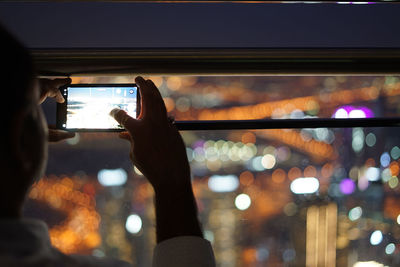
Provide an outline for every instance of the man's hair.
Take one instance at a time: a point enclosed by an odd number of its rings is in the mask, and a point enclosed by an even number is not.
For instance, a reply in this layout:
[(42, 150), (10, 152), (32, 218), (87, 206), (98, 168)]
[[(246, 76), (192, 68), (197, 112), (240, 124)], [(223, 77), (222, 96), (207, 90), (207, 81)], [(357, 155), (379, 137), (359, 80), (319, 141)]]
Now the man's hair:
[[(2, 94), (1, 108), (3, 120), (1, 121), (7, 124), (5, 126), (2, 122), (2, 127), (8, 126), (9, 121), (6, 119), (13, 117), (8, 115), (10, 115), (24, 107), (28, 103), (31, 96), (31, 92), (34, 78), (34, 71), (32, 58), (28, 50), (13, 36), (0, 24), (0, 62), (1, 66), (0, 71), (0, 79)], [(4, 118), (7, 121), (3, 121)]]
[(32, 58), (28, 50), (13, 36), (0, 24), (0, 82), (1, 94), (0, 113), (1, 115), (0, 124), (3, 130), (3, 136), (1, 139), (0, 144), (2, 148), (1, 159), (4, 163), (3, 157), (6, 157), (11, 150), (9, 140), (13, 137), (12, 126), (13, 120), (15, 120), (15, 115), (24, 110), (29, 105), (32, 103), (34, 76), (34, 70)]

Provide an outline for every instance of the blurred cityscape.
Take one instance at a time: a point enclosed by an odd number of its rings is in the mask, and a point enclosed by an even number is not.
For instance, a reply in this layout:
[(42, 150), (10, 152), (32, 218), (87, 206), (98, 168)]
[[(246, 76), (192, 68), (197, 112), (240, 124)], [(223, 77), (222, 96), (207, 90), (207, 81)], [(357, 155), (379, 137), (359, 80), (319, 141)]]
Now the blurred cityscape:
[[(193, 131), (182, 132), (192, 170), (193, 184), (205, 237), (212, 242), (218, 266), (400, 266), (400, 128), (356, 128), (336, 129), (304, 129)], [(78, 133), (75, 138), (58, 144), (50, 144), (49, 161), (46, 176), (34, 185), (25, 208), (26, 216), (42, 219), (48, 224), (53, 245), (66, 253), (90, 254), (99, 257), (116, 257), (130, 262), (135, 266), (150, 266), (155, 240), (155, 226), (152, 189), (145, 179), (129, 160), (129, 144), (114, 133)], [(211, 120), (285, 118), (351, 118), (400, 116), (400, 77), (387, 76), (169, 76), (165, 77), (150, 77), (161, 90), (168, 112), (178, 120)], [(111, 77), (73, 77), (73, 83), (131, 83), (134, 76), (115, 76)], [(49, 121), (55, 116), (54, 102), (43, 105)]]

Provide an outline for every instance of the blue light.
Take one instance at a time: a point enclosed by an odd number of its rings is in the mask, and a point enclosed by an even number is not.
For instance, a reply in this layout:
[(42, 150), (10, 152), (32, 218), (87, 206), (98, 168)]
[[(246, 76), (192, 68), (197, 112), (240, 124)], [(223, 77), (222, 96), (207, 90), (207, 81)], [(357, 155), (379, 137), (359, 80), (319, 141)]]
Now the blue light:
[(383, 167), (387, 167), (390, 163), (391, 158), (390, 157), (389, 153), (385, 152), (381, 155), (380, 160), (380, 162)]
[(396, 248), (394, 243), (391, 243), (387, 245), (385, 249), (385, 253), (389, 255), (394, 253), (394, 252)]
[(382, 242), (383, 238), (382, 232), (378, 230), (374, 231), (371, 235), (370, 239), (370, 243), (373, 245), (378, 245)]

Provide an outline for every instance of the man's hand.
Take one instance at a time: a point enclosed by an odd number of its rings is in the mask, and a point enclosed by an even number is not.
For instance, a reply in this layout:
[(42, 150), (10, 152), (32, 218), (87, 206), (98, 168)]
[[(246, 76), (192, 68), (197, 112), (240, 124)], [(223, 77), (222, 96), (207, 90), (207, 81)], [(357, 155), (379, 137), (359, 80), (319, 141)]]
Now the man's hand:
[(171, 122), (168, 118), (164, 102), (157, 88), (151, 80), (145, 80), (141, 77), (137, 77), (135, 80), (140, 89), (142, 102), (141, 113), (137, 119), (132, 118), (124, 110), (114, 109), (110, 113), (127, 131), (120, 134), (120, 137), (131, 142), (131, 149), (130, 156), (133, 162), (149, 181), (152, 185), (155, 191), (156, 220), (157, 232), (157, 241), (160, 242), (167, 239), (179, 236), (202, 236), (200, 225), (197, 218), (197, 210), (191, 185), (189, 164), (187, 158), (185, 146), (181, 137), (175, 126)]
[[(71, 78), (65, 78), (63, 79), (53, 79), (55, 80), (47, 79), (40, 79), (38, 80), (40, 96), (39, 100), (39, 104), (42, 104), (48, 97), (55, 98), (56, 102), (63, 103), (65, 100), (60, 91), (58, 87), (71, 83)], [(75, 133), (61, 130), (57, 129), (54, 125), (48, 125), (48, 141), (52, 142), (56, 142), (71, 138), (75, 136)]]
[(61, 86), (72, 83), (70, 78), (56, 79), (50, 80), (52, 79), (47, 79), (41, 78), (43, 79), (39, 79), (39, 89), (40, 95), (39, 104), (41, 104), (49, 97), (55, 98), (56, 102), (61, 103), (65, 101), (59, 89)]
[(120, 137), (131, 142), (131, 158), (133, 162), (137, 167), (151, 183), (156, 191), (166, 188), (174, 190), (184, 187), (190, 186), (190, 170), (187, 158), (185, 146), (181, 137), (175, 126), (171, 122), (168, 118), (165, 106), (162, 98), (157, 88), (151, 80), (144, 80), (141, 76), (135, 80), (140, 89), (141, 97), (141, 113), (137, 119), (130, 117), (125, 111), (117, 109), (112, 110), (111, 114), (127, 131), (120, 134)]

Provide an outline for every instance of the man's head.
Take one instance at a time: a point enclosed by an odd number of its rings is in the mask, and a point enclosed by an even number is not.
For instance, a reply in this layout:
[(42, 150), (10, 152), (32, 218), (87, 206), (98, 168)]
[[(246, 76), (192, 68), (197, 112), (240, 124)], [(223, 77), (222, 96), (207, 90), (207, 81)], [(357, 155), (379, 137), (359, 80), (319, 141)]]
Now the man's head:
[(39, 98), (39, 92), (37, 87), (32, 59), (28, 51), (9, 33), (0, 25), (0, 60), (1, 68), (0, 77), (3, 100), (1, 106), (1, 122), (4, 137), (1, 140), (1, 163), (0, 206), (0, 214), (5, 214), (9, 217), (18, 215), (20, 211), (27, 192), (32, 183), (43, 174), (45, 164), (47, 160), (47, 129), (42, 111), (38, 104)]

